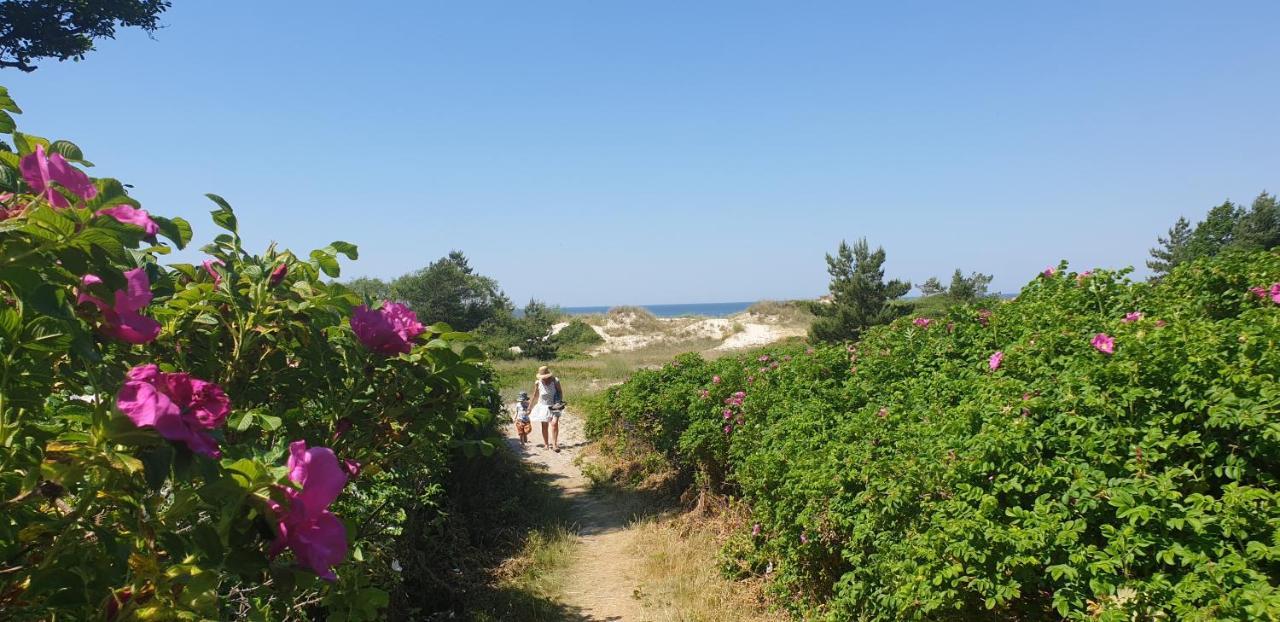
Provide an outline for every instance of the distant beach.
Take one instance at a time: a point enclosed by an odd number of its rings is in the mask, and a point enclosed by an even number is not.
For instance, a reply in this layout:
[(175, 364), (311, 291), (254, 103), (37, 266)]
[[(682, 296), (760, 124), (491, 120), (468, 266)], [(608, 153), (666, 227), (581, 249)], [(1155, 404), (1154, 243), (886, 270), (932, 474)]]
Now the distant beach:
[[(634, 305), (644, 308), (658, 317), (667, 318), (696, 316), (705, 317), (725, 317), (743, 312), (755, 302), (724, 302), (722, 303), (676, 304)], [(562, 307), (561, 311), (571, 315), (601, 314), (607, 312), (612, 306), (586, 306), (584, 307)]]

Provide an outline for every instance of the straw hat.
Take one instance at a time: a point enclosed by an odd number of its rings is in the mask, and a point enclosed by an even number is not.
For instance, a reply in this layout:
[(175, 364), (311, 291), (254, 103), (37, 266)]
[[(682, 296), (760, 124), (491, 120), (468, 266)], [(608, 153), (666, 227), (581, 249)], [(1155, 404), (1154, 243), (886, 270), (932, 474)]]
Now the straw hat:
[(540, 367), (537, 371), (536, 376), (539, 380), (545, 380), (554, 376), (550, 371), (549, 367), (544, 365)]

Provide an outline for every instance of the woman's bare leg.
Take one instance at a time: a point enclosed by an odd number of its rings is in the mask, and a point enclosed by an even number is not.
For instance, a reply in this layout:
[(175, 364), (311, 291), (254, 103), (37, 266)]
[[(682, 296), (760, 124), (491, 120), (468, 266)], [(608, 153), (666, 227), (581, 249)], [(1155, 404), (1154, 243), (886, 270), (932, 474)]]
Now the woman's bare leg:
[(551, 427), (552, 441), (552, 445), (554, 449), (559, 450), (558, 435), (559, 417), (553, 417), (550, 423)]
[(542, 436), (544, 441), (543, 446), (549, 446), (548, 439), (548, 422), (543, 421), (545, 422), (541, 422), (541, 428)]

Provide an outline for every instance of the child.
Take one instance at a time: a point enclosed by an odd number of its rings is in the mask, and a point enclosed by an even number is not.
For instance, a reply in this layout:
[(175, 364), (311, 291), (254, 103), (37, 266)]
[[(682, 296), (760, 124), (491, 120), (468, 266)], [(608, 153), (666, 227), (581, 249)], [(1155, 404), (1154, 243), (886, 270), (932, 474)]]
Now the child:
[(518, 401), (515, 405), (515, 420), (516, 429), (522, 445), (527, 444), (527, 438), (532, 429), (530, 418), (529, 397), (527, 392), (523, 391), (519, 393)]

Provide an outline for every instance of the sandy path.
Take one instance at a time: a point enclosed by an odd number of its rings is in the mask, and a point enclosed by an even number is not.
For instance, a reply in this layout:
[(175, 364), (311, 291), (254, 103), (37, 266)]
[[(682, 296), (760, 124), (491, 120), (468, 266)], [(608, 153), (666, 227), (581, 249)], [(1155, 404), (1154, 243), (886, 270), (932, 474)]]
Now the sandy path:
[(560, 427), (561, 453), (556, 453), (548, 448), (536, 447), (542, 440), (538, 422), (534, 425), (528, 446), (521, 448), (513, 426), (507, 426), (508, 444), (527, 461), (545, 467), (554, 484), (569, 501), (579, 545), (571, 566), (568, 570), (563, 605), (575, 614), (574, 622), (644, 622), (642, 607), (636, 597), (639, 585), (630, 572), (637, 565), (632, 544), (636, 534), (629, 527), (631, 516), (604, 497), (589, 494), (589, 481), (573, 463), (586, 441), (581, 418), (575, 413), (566, 411)]

